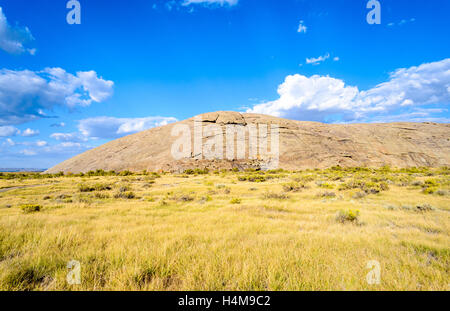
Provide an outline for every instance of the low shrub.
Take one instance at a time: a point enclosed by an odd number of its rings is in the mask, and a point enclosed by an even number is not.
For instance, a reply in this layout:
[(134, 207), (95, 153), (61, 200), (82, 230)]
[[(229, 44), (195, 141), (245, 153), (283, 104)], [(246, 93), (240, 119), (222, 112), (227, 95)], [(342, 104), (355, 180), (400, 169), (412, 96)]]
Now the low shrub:
[(131, 176), (134, 174), (130, 171), (126, 170), (121, 172), (120, 171), (119, 176)]
[(230, 203), (233, 204), (239, 204), (243, 201), (242, 200), (238, 198), (235, 198), (231, 199)]
[(414, 209), (412, 206), (408, 205), (405, 205), (401, 206), (401, 209), (406, 211), (410, 211)]
[(204, 203), (209, 202), (213, 200), (211, 196), (207, 195), (203, 197), (202, 197), (200, 201), (200, 203)]
[(435, 179), (429, 179), (425, 180), (424, 186), (429, 187), (438, 187), (440, 185), (438, 181)]
[(433, 211), (436, 209), (431, 205), (426, 203), (425, 204), (421, 204), (414, 206), (407, 205), (401, 206), (401, 209), (405, 211), (425, 212)]
[(69, 199), (73, 196), (65, 194), (61, 194), (55, 197), (56, 200), (64, 200)]
[(126, 191), (128, 192), (119, 192), (114, 195), (114, 198), (128, 199), (132, 199), (136, 198), (136, 197), (135, 193), (131, 191)]
[(435, 210), (435, 208), (429, 204), (419, 204), (421, 205), (416, 205), (416, 211), (422, 212), (426, 212)]
[(194, 198), (188, 195), (182, 195), (176, 199), (179, 201), (184, 202), (190, 202), (194, 200)]
[(108, 191), (112, 189), (111, 185), (107, 184), (104, 184), (99, 183), (95, 184), (93, 188), (96, 190), (94, 191)]
[(26, 205), (21, 205), (20, 208), (24, 213), (30, 213), (39, 212), (42, 208), (42, 206), (34, 204), (24, 204)]
[(447, 195), (447, 191), (443, 190), (440, 190), (436, 191), (436, 194), (440, 196), (444, 196)]
[(299, 192), (304, 189), (306, 188), (305, 184), (300, 183), (296, 183), (292, 182), (283, 185), (283, 190), (286, 192)]
[(367, 196), (367, 193), (365, 192), (360, 191), (360, 192), (355, 193), (353, 196), (354, 199), (361, 199)]
[(239, 176), (238, 179), (240, 181), (259, 182), (264, 182), (268, 179), (264, 176), (260, 175), (251, 175), (249, 176)]
[(131, 191), (131, 187), (127, 185), (121, 185), (119, 188), (119, 192), (122, 192), (120, 193)]
[(398, 208), (396, 206), (392, 205), (388, 205), (384, 207), (388, 210), (392, 210), (390, 211), (395, 210)]
[(334, 192), (324, 192), (317, 195), (320, 197), (328, 198), (332, 198), (336, 197), (336, 194)]
[(82, 184), (78, 185), (78, 188), (79, 192), (84, 192), (103, 191), (110, 190), (113, 188), (108, 184), (104, 184), (98, 183), (94, 185), (88, 185)]
[(427, 194), (432, 194), (436, 192), (437, 190), (437, 188), (431, 187), (427, 187), (423, 189), (422, 192), (422, 193)]
[(106, 193), (96, 192), (94, 195), (95, 198), (100, 199), (106, 199), (110, 198), (110, 195)]
[(357, 223), (359, 219), (360, 211), (358, 210), (350, 210), (346, 211), (343, 210), (339, 211), (336, 217), (336, 221), (341, 222), (339, 223), (344, 223), (348, 222)]
[(321, 188), (328, 189), (334, 189), (335, 186), (332, 184), (324, 182), (319, 181), (315, 183), (317, 184), (317, 186)]
[(78, 185), (78, 191), (81, 192), (90, 192), (95, 191), (95, 188), (91, 186), (83, 184), (79, 184), (81, 185)]
[(203, 169), (196, 168), (198, 169), (186, 169), (184, 172), (184, 174), (191, 175), (204, 175), (209, 174), (209, 170), (207, 168)]

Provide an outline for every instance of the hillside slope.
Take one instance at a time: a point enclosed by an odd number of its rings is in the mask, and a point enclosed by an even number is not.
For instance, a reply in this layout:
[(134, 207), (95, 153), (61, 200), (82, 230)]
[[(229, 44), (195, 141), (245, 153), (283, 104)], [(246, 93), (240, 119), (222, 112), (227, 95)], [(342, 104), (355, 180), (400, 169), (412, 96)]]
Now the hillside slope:
[[(288, 169), (325, 168), (337, 165), (344, 166), (362, 166), (377, 167), (388, 165), (395, 167), (427, 166), (431, 167), (450, 166), (450, 124), (422, 123), (356, 124), (325, 124), (314, 122), (302, 122), (255, 114), (243, 114), (236, 112), (214, 112), (201, 115), (203, 125), (219, 125), (225, 136), (226, 126), (233, 126), (247, 131), (244, 141), (246, 148), (244, 159), (231, 161), (218, 159), (212, 160), (198, 159), (202, 154), (194, 154), (194, 150), (182, 160), (175, 160), (171, 151), (173, 143), (180, 137), (172, 136), (173, 126), (188, 125), (191, 131), (191, 142), (193, 142), (194, 130), (194, 118), (141, 132), (112, 141), (61, 163), (50, 169), (46, 172), (54, 173), (62, 171), (76, 173), (99, 169), (120, 171), (124, 170), (139, 171), (145, 170), (154, 171), (160, 170), (177, 172), (189, 168), (207, 168), (211, 169), (259, 167), (264, 165), (264, 160), (259, 157), (249, 160), (249, 129), (256, 124), (268, 124), (270, 135), (270, 126), (276, 124), (279, 128), (279, 167)], [(213, 136), (203, 139), (203, 144)], [(269, 147), (272, 138), (267, 140)]]

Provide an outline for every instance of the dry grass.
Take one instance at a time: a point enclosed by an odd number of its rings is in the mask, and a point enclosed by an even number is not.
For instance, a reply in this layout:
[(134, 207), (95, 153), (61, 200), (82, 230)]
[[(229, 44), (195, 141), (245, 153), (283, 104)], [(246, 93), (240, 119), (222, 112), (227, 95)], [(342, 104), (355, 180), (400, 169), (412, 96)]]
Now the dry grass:
[[(390, 170), (334, 170), (322, 171), (257, 173), (220, 172), (205, 174), (162, 175), (160, 179), (145, 175), (109, 176), (1, 179), (0, 188), (31, 186), (0, 192), (0, 290), (449, 290), (450, 242), (449, 170), (394, 171)], [(70, 285), (66, 283), (67, 263), (73, 259), (81, 263), (82, 285)], [(381, 285), (366, 284), (367, 262), (376, 259), (381, 265)], [(358, 221), (342, 221), (335, 216), (344, 211), (359, 211)], [(28, 204), (39, 205), (41, 210), (26, 214), (20, 207)], [(332, 189), (336, 196), (324, 196), (325, 188)], [(440, 194), (422, 190), (429, 188), (441, 190)], [(354, 200), (355, 194), (364, 191), (366, 195)]]

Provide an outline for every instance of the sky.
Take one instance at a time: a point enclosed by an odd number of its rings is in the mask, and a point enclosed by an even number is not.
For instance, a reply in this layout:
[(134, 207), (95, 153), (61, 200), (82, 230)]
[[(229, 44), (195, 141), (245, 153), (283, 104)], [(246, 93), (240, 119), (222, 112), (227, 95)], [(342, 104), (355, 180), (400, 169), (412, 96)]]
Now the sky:
[(80, 0), (80, 24), (69, 24), (67, 16), (74, 7), (67, 8), (68, 0), (0, 0), (0, 168), (48, 168), (75, 155), (114, 139), (150, 128), (189, 118), (202, 113), (221, 110), (262, 113), (290, 119), (331, 123), (393, 122), (401, 121), (449, 123), (450, 93), (450, 0), (380, 0), (380, 24), (368, 23), (367, 15), (376, 8), (369, 0), (135, 0), (130, 1)]

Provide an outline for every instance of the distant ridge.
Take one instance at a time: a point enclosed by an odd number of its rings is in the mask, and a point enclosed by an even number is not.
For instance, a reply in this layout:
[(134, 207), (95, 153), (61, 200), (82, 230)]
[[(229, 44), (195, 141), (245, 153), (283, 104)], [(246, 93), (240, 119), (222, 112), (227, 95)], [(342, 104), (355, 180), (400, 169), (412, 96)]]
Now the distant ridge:
[(0, 168), (0, 172), (10, 173), (13, 172), (42, 172), (46, 171), (46, 169), (30, 168)]
[[(303, 169), (325, 168), (339, 165), (343, 167), (379, 167), (387, 165), (394, 167), (417, 167), (426, 166), (431, 167), (450, 166), (450, 124), (400, 122), (384, 124), (326, 124), (315, 122), (296, 121), (257, 114), (243, 114), (236, 112), (211, 112), (199, 116), (205, 125), (217, 124), (225, 134), (227, 126), (235, 126), (247, 130), (244, 140), (247, 147), (249, 138), (249, 128), (258, 124), (277, 125), (279, 129), (279, 167), (292, 170)], [(136, 171), (155, 171), (159, 170), (177, 172), (190, 168), (226, 169), (237, 168), (262, 168), (265, 164), (261, 159), (249, 159), (248, 149), (244, 159), (231, 161), (218, 159), (212, 160), (198, 159), (202, 154), (191, 153), (181, 160), (175, 160), (171, 152), (172, 146), (178, 137), (172, 135), (173, 126), (187, 126), (193, 132), (194, 118), (187, 120), (148, 130), (112, 141), (61, 163), (50, 169), (46, 172), (55, 173), (62, 171), (76, 173), (99, 169), (121, 171), (125, 170)]]

